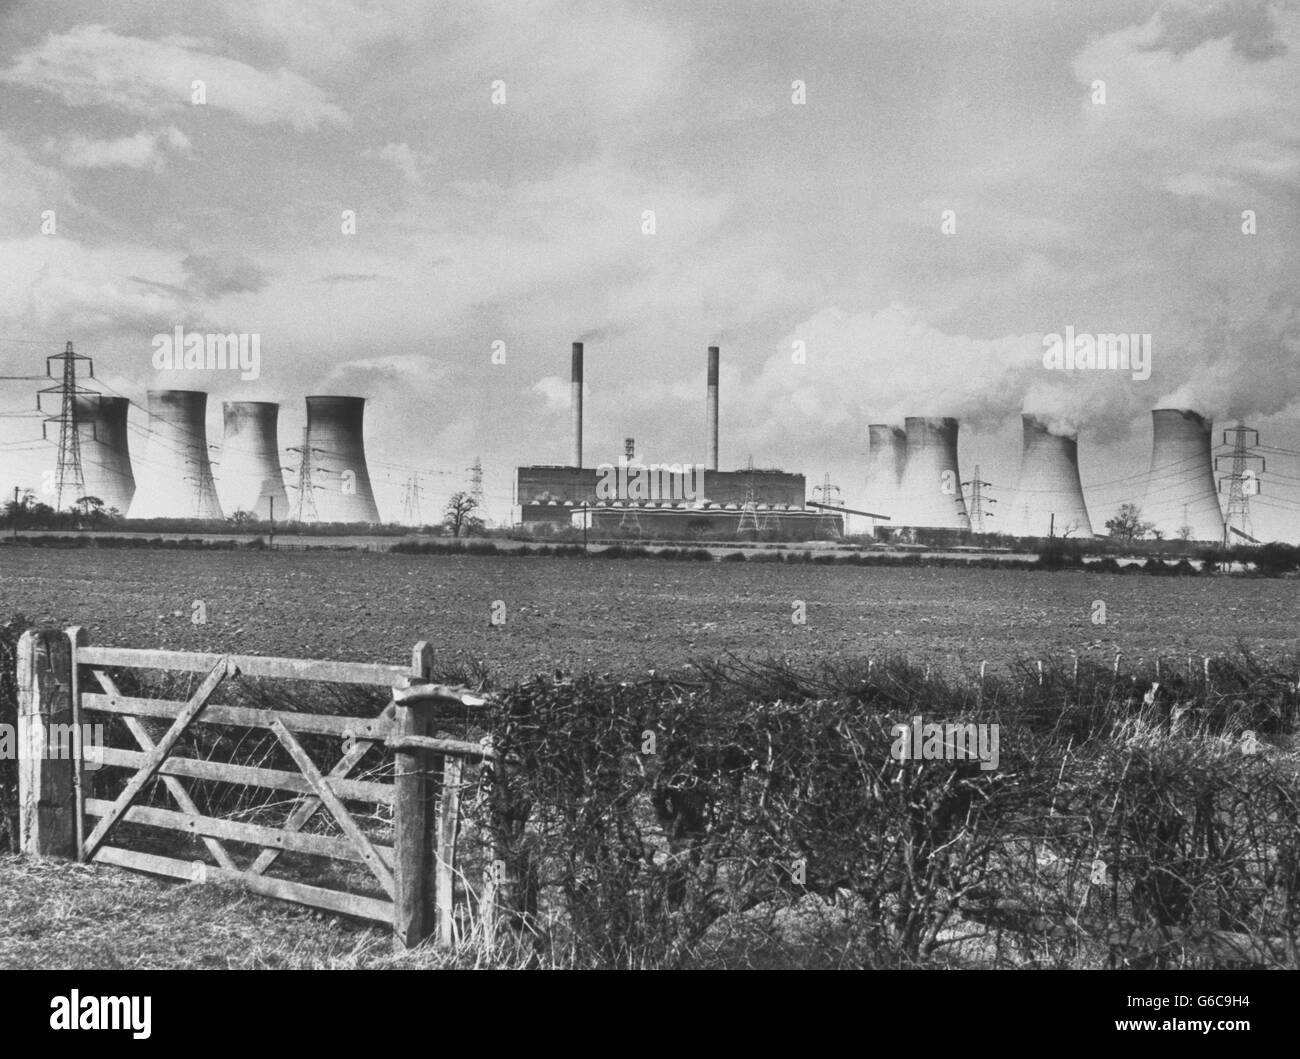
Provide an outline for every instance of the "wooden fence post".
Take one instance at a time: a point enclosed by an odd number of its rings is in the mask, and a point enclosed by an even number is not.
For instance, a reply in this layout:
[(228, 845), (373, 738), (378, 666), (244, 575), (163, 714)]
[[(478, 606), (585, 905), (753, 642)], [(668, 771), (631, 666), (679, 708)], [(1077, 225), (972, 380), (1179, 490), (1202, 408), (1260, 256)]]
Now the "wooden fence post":
[(87, 777), (84, 766), (85, 751), (84, 742), (84, 729), (81, 711), (81, 691), (77, 651), (79, 647), (89, 646), (89, 635), (84, 627), (74, 626), (66, 630), (70, 653), (69, 668), (69, 690), (72, 730), (71, 745), (73, 749), (72, 773), (74, 802), (74, 825), (76, 858), (81, 861), (84, 857), (85, 827), (85, 802), (88, 792)]
[(27, 630), (19, 640), (17, 663), (18, 704), (17, 729), (19, 768), (19, 831), (21, 852), (30, 855), (70, 858), (77, 856), (73, 778), (73, 763), (66, 751), (71, 720), (71, 644), (61, 629)]
[[(394, 907), (394, 931), (396, 948), (412, 948), (429, 936), (432, 874), (430, 860), (430, 806), (428, 772), (429, 752), (419, 747), (395, 750), (394, 803), (395, 884)], [(409, 705), (396, 703), (394, 733), (397, 740), (407, 736), (425, 736), (430, 733), (426, 703), (416, 702)], [(412, 674), (427, 680), (432, 663), (432, 648), (422, 641), (413, 648)]]

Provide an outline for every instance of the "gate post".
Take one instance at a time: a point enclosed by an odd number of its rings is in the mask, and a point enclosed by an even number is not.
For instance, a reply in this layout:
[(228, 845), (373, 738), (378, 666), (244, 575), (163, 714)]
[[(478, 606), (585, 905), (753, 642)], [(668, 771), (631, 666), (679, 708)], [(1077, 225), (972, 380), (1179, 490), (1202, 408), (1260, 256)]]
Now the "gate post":
[(71, 644), (63, 631), (56, 628), (25, 631), (19, 641), (17, 657), (17, 683), (18, 701), (17, 724), (19, 795), (19, 836), (21, 852), (28, 855), (73, 858), (77, 855), (75, 827), (74, 763), (67, 752), (72, 712), (71, 704), (72, 660)]
[[(423, 749), (412, 748), (395, 750), (394, 801), (394, 948), (403, 949), (416, 946), (430, 935), (431, 876), (430, 845), (429, 752)], [(429, 734), (428, 712), (422, 702), (410, 704), (395, 703), (394, 736), (399, 740), (407, 736), (424, 736)], [(432, 663), (432, 648), (422, 640), (413, 650), (412, 674), (427, 679)]]

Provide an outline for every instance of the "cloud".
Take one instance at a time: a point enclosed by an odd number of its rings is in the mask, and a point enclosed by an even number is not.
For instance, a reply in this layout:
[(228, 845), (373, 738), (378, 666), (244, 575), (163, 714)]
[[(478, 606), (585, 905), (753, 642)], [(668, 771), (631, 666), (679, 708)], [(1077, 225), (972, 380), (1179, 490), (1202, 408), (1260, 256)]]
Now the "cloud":
[(188, 138), (173, 126), (161, 130), (140, 132), (134, 135), (110, 140), (98, 140), (79, 135), (66, 138), (60, 141), (49, 140), (45, 147), (47, 153), (56, 155), (65, 167), (91, 169), (118, 167), (162, 171), (166, 161), (163, 144), (178, 152), (188, 152), (191, 146)]
[(1160, 10), (1160, 30), (1146, 50), (1166, 50), (1176, 56), (1180, 56), (1210, 41), (1228, 39), (1235, 54), (1249, 61), (1263, 61), (1286, 53), (1288, 44), (1279, 36), (1274, 14), (1274, 0), (1222, 0), (1210, 5), (1192, 0), (1170, 0)]
[(43, 42), (19, 53), (10, 67), (0, 72), (0, 82), (54, 94), (73, 107), (104, 106), (154, 119), (191, 107), (192, 83), (204, 81), (207, 107), (228, 111), (255, 125), (287, 124), (303, 132), (325, 125), (349, 126), (347, 113), (329, 101), (324, 92), (299, 75), (284, 69), (268, 72), (204, 50), (204, 40), (178, 36), (155, 40), (120, 35), (103, 25), (86, 25), (48, 36)]
[(363, 152), (363, 157), (380, 159), (391, 162), (403, 178), (409, 185), (418, 187), (422, 182), (421, 167), (430, 165), (433, 159), (432, 154), (413, 150), (407, 143), (390, 143), (378, 149), (368, 149)]
[(236, 257), (192, 254), (185, 257), (182, 263), (186, 283), (193, 292), (205, 298), (215, 299), (229, 294), (256, 293), (267, 287), (268, 272), (247, 259)]

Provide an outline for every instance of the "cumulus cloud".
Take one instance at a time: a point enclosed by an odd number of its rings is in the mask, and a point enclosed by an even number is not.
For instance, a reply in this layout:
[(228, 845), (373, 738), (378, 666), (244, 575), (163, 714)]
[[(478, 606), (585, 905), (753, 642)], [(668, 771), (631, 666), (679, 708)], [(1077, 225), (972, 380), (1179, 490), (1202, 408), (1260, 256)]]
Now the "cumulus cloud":
[(204, 81), (207, 106), (232, 113), (256, 125), (287, 124), (298, 130), (312, 130), (324, 125), (349, 125), (348, 115), (311, 82), (289, 70), (261, 71), (247, 64), (206, 50), (208, 43), (196, 38), (176, 36), (155, 40), (121, 35), (103, 25), (85, 25), (48, 36), (42, 43), (22, 50), (7, 69), (0, 70), (0, 82), (54, 94), (73, 107), (103, 106), (155, 119), (190, 107), (193, 81)]
[(108, 140), (94, 139), (80, 135), (69, 137), (61, 141), (47, 141), (46, 151), (57, 156), (63, 165), (72, 168), (94, 169), (115, 167), (161, 171), (166, 162), (165, 146), (177, 152), (189, 152), (191, 145), (189, 139), (174, 126), (161, 130), (140, 132), (135, 135)]

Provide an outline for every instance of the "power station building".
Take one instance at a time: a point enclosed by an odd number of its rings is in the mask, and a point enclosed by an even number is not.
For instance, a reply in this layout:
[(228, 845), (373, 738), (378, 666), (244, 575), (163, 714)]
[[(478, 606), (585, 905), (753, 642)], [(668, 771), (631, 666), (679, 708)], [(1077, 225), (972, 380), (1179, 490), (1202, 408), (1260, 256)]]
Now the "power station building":
[[(645, 536), (688, 537), (701, 533), (768, 532), (781, 538), (814, 539), (840, 536), (844, 532), (842, 515), (807, 508), (805, 476), (776, 469), (747, 468), (724, 472), (718, 468), (719, 348), (708, 347), (706, 394), (706, 457), (698, 496), (645, 499), (602, 496), (602, 468), (583, 465), (583, 343), (574, 342), (571, 359), (571, 400), (570, 463), (566, 465), (529, 465), (516, 468), (516, 501), (523, 526), (539, 532), (586, 523), (594, 530), (633, 530)], [(610, 460), (604, 466), (613, 467), (616, 461)]]

